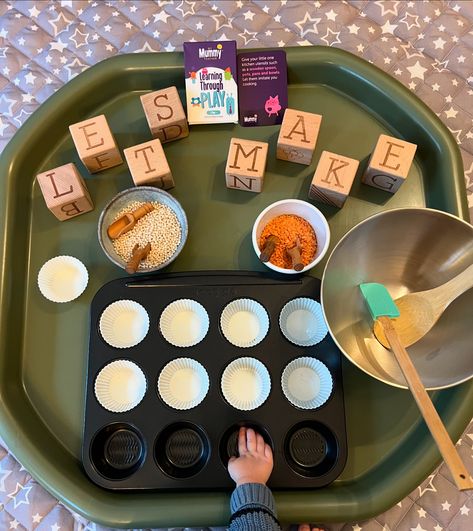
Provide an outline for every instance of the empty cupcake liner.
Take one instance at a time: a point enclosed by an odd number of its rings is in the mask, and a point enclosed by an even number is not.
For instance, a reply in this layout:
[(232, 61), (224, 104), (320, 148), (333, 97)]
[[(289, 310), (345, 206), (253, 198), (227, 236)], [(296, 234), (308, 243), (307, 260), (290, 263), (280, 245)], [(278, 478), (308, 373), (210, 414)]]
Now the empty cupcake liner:
[(316, 301), (310, 298), (302, 297), (289, 301), (282, 309), (280, 313), (279, 322), (280, 328), (285, 337), (291, 342), (299, 346), (312, 346), (322, 341), (328, 331), (326, 323), (323, 316), (321, 305)]
[(220, 323), (223, 334), (228, 341), (235, 346), (245, 348), (255, 346), (263, 340), (269, 329), (269, 318), (266, 310), (261, 304), (252, 299), (242, 298), (233, 301), (226, 306), (223, 311), (220, 318)]
[(123, 299), (115, 302), (106, 307), (101, 316), (99, 326), (102, 337), (111, 346), (117, 348), (127, 348), (132, 347), (138, 344), (144, 339), (148, 332), (149, 328), (149, 317), (147, 312), (143, 306), (135, 301)]
[(164, 402), (171, 407), (178, 410), (187, 410), (195, 407), (202, 402), (207, 394), (209, 387), (209, 378), (206, 370), (200, 363), (193, 359), (189, 358), (177, 358), (168, 363), (162, 370), (158, 379), (158, 392)]
[(199, 303), (191, 299), (179, 299), (168, 305), (161, 314), (159, 325), (161, 332), (166, 340), (172, 345), (180, 347), (189, 347), (197, 344), (205, 338), (209, 328), (209, 319), (208, 314), (204, 307)]
[(243, 357), (235, 360), (226, 367), (222, 375), (221, 384), (222, 393), (229, 404), (237, 409), (246, 411), (253, 410), (259, 407), (265, 402), (269, 395), (271, 387), (271, 382), (269, 373), (264, 364), (255, 358), (247, 357)]
[(333, 382), (331, 374), (327, 367), (318, 359), (310, 357), (301, 357), (294, 360), (287, 365), (282, 373), (281, 382), (283, 393), (290, 402), (297, 407), (303, 409), (314, 409), (323, 405), (329, 399), (333, 386)]
[(144, 397), (147, 387), (145, 375), (138, 365), (128, 360), (116, 360), (105, 366), (99, 373), (95, 381), (94, 389), (97, 400), (105, 409), (112, 412), (119, 413), (128, 411), (136, 407)]
[(86, 268), (82, 262), (75, 257), (62, 255), (52, 258), (45, 263), (41, 268), (38, 274), (37, 282), (40, 291), (44, 297), (53, 302), (60, 303), (70, 302), (80, 296), (88, 285), (88, 273)]

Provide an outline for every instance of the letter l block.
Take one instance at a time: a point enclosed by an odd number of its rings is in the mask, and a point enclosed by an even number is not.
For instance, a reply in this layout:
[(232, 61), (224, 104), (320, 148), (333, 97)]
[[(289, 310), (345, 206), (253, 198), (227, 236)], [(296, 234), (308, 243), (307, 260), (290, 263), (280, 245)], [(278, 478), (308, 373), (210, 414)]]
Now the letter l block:
[(263, 183), (268, 151), (268, 143), (236, 138), (232, 138), (230, 144), (225, 172), (226, 180), (226, 186), (230, 188), (253, 192), (261, 192), (263, 187)]
[(391, 193), (395, 193), (400, 187), (407, 177), (417, 148), (417, 145), (387, 135), (381, 134), (378, 140), (362, 179), (362, 182), (368, 185), (385, 190)]
[(73, 162), (50, 170), (37, 175), (37, 181), (39, 185), (47, 206), (54, 215), (61, 221), (67, 220), (89, 211), (93, 210), (94, 206), (84, 181)]

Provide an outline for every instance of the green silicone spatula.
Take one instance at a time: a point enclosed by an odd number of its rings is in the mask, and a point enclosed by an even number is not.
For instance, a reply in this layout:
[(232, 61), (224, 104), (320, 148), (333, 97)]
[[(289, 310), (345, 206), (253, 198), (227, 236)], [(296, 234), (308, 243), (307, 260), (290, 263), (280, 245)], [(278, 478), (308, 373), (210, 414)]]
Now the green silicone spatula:
[(359, 285), (373, 321), (381, 326), (414, 398), (444, 460), (451, 472), (454, 480), (459, 490), (466, 490), (473, 489), (473, 482), (456, 449), (431, 400), (425, 389), (414, 365), (402, 344), (394, 327), (391, 319), (400, 316), (399, 311), (385, 286), (378, 283), (367, 283)]

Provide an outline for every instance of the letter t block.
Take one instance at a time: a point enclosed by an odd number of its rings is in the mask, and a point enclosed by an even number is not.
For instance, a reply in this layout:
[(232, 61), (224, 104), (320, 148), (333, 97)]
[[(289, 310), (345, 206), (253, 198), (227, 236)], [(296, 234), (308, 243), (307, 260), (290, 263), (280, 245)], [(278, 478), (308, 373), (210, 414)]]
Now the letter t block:
[(105, 115), (101, 115), (75, 124), (70, 125), (69, 129), (80, 158), (91, 174), (95, 173), (121, 164), (123, 161), (116, 143), (107, 121)]
[(359, 164), (358, 160), (326, 151), (323, 151), (316, 169), (309, 191), (309, 197), (340, 208), (343, 206), (350, 192)]
[(362, 178), (362, 182), (371, 186), (382, 189), (394, 194), (406, 179), (414, 157), (417, 147), (416, 145), (399, 139), (382, 134), (379, 138), (375, 148), (371, 156), (366, 170)]
[(153, 185), (166, 190), (174, 187), (174, 181), (160, 139), (156, 139), (125, 149), (124, 154), (127, 162), (135, 185)]
[(285, 111), (277, 142), (276, 158), (310, 166), (320, 127), (322, 116), (315, 114), (287, 108)]
[(189, 132), (187, 119), (176, 87), (172, 86), (167, 88), (143, 95), (140, 98), (151, 133), (154, 138), (158, 138), (164, 143), (188, 136)]
[(262, 192), (268, 149), (268, 143), (244, 139), (232, 138), (230, 144), (226, 167), (225, 171), (227, 188), (230, 188), (254, 192)]
[(93, 210), (94, 206), (84, 181), (73, 163), (70, 163), (51, 170), (38, 174), (37, 179), (47, 206), (56, 217), (61, 221), (67, 220), (89, 211)]

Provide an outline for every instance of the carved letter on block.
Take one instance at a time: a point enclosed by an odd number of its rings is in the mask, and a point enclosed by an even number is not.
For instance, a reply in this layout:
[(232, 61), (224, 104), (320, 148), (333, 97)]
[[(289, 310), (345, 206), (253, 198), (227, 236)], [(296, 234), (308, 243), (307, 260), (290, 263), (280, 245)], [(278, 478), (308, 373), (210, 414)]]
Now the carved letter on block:
[(309, 191), (309, 197), (340, 208), (344, 205), (353, 183), (359, 164), (358, 160), (347, 157), (326, 151), (323, 151), (316, 169)]
[(141, 96), (142, 105), (153, 137), (158, 138), (164, 143), (188, 136), (189, 132), (187, 119), (176, 87), (173, 86), (168, 88), (150, 93)]
[(362, 182), (371, 186), (395, 193), (406, 179), (414, 157), (417, 147), (416, 145), (399, 139), (382, 134), (379, 138), (375, 148), (371, 156), (366, 170), (362, 179)]
[(84, 181), (73, 163), (64, 165), (37, 175), (37, 179), (47, 206), (56, 217), (61, 221), (67, 220), (84, 213), (93, 210), (94, 206)]
[(175, 186), (172, 174), (169, 166), (160, 140), (158, 138), (153, 140), (125, 149), (124, 154), (127, 162), (135, 185), (153, 185), (166, 190)]
[(116, 143), (107, 121), (105, 115), (98, 116), (75, 124), (70, 125), (69, 129), (80, 158), (90, 173), (96, 173), (101, 171), (121, 164), (123, 161)]
[(285, 111), (278, 138), (276, 157), (282, 160), (286, 160), (306, 165), (310, 165), (315, 147), (320, 127), (322, 116), (316, 114), (295, 110), (289, 108)]
[(226, 178), (226, 184), (228, 188), (236, 189), (254, 192), (261, 192), (263, 187), (263, 182), (268, 150), (268, 143), (243, 139), (231, 138), (230, 145), (225, 172)]

